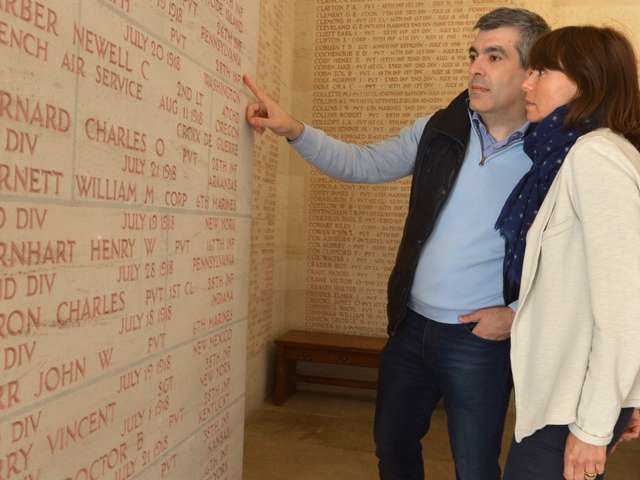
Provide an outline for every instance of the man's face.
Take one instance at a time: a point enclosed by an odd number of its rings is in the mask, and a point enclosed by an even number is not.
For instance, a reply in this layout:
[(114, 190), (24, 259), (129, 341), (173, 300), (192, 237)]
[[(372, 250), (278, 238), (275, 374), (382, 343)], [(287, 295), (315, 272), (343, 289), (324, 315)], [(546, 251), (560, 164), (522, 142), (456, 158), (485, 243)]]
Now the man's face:
[(470, 63), (469, 68), (469, 80), (468, 87), (471, 109), (480, 114), (491, 115), (511, 115), (520, 111), (524, 114), (524, 99), (521, 86), (527, 76), (527, 72), (521, 65), (519, 56), (516, 46), (520, 40), (520, 33), (514, 27), (502, 27), (487, 31), (479, 31), (469, 50)]

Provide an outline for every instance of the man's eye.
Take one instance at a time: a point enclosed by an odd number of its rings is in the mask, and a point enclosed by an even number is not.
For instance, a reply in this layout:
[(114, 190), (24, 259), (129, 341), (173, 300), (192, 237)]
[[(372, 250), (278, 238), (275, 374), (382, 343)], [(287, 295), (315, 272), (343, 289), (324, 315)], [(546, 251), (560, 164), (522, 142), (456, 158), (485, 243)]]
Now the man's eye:
[(544, 75), (546, 72), (546, 70), (544, 69), (537, 69), (536, 71), (540, 77)]
[(469, 57), (469, 61), (471, 62), (475, 61), (476, 57), (476, 55), (474, 54), (470, 54)]
[(500, 60), (502, 58), (497, 55), (490, 55), (489, 58), (491, 62), (495, 62)]

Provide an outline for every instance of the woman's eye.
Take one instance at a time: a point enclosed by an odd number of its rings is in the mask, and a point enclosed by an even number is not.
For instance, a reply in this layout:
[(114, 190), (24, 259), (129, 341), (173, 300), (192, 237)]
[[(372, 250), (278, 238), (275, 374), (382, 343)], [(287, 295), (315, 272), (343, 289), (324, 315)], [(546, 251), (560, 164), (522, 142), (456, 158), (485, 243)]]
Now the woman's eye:
[(544, 69), (538, 69), (536, 70), (538, 74), (540, 77), (543, 76), (546, 72), (546, 70)]

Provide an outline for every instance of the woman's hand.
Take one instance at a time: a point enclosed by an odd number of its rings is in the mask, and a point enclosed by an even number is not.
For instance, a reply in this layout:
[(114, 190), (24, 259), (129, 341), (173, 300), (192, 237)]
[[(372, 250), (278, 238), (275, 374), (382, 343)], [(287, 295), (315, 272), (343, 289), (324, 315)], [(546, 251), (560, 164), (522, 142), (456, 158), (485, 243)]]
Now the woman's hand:
[(596, 446), (583, 442), (571, 433), (569, 433), (566, 442), (564, 458), (564, 478), (567, 480), (576, 480), (595, 479), (596, 474), (603, 474), (606, 460), (606, 446)]

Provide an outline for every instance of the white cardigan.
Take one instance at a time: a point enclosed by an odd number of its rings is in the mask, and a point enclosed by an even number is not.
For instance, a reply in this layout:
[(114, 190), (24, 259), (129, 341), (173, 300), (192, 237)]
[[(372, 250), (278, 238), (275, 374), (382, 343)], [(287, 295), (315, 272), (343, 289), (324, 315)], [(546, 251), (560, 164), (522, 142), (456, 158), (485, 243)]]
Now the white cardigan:
[(515, 436), (518, 442), (546, 425), (567, 425), (577, 438), (594, 445), (608, 445), (621, 407), (640, 407), (640, 154), (627, 140), (608, 129), (599, 129), (580, 138), (569, 152), (528, 233), (518, 309), (512, 327), (511, 354), (517, 414)]

